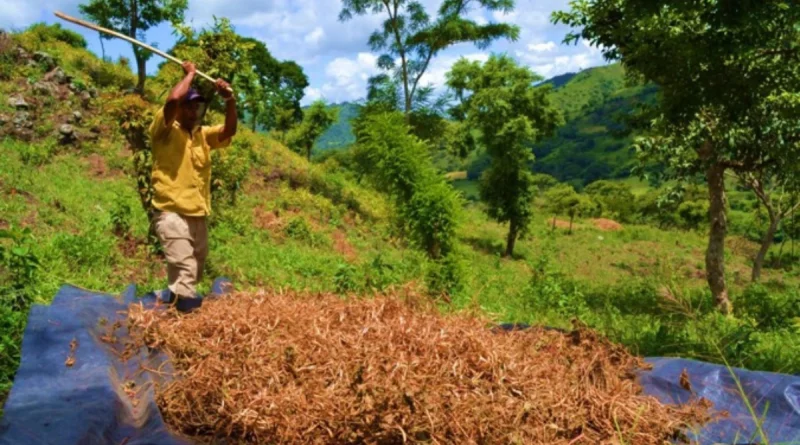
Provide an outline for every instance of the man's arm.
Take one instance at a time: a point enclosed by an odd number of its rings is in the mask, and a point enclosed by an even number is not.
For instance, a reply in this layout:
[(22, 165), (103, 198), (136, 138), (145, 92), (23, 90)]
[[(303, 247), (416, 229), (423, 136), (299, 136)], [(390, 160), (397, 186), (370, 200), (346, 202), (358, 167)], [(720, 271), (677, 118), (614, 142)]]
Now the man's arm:
[(167, 99), (164, 109), (164, 123), (167, 128), (171, 127), (177, 116), (178, 109), (180, 102), (186, 95), (190, 87), (196, 73), (196, 69), (193, 63), (186, 60), (182, 65), (185, 75), (183, 79), (173, 87)]
[(226, 141), (236, 135), (238, 119), (235, 97), (232, 93), (229, 84), (222, 79), (218, 79), (215, 84), (218, 92), (225, 102), (226, 106), (225, 122), (223, 130), (219, 137), (220, 141)]

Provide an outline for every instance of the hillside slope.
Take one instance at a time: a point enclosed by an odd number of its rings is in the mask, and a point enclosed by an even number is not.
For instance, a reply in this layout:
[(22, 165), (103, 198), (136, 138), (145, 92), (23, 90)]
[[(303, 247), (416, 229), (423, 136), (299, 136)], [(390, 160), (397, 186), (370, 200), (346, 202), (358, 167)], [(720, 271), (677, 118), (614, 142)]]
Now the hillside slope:
[[(625, 129), (620, 117), (632, 112), (637, 104), (654, 101), (656, 91), (654, 87), (626, 86), (624, 69), (618, 64), (588, 69), (568, 78), (554, 83), (553, 102), (564, 114), (566, 122), (555, 135), (531, 147), (536, 159), (532, 167), (535, 172), (549, 174), (564, 182), (580, 187), (599, 179), (613, 179), (629, 177), (635, 158), (630, 148), (632, 136), (623, 136), (619, 133)], [(489, 163), (486, 155), (477, 157), (468, 169), (468, 179), (476, 180)]]
[[(656, 90), (652, 87), (626, 86), (624, 69), (618, 63), (607, 66), (587, 69), (578, 73), (567, 73), (542, 82), (554, 86), (553, 102), (565, 115), (565, 125), (560, 128), (555, 136), (532, 147), (537, 160), (532, 169), (537, 172), (550, 174), (561, 180), (581, 186), (598, 179), (623, 178), (629, 176), (634, 159), (630, 147), (630, 138), (616, 135), (624, 127), (617, 117), (631, 113), (636, 104), (654, 100)], [(318, 152), (348, 147), (355, 140), (349, 122), (358, 115), (358, 104), (346, 103), (331, 105), (340, 108), (339, 120), (321, 136), (314, 149)], [(468, 169), (468, 178), (475, 180), (487, 165), (488, 159), (484, 156), (477, 156)]]

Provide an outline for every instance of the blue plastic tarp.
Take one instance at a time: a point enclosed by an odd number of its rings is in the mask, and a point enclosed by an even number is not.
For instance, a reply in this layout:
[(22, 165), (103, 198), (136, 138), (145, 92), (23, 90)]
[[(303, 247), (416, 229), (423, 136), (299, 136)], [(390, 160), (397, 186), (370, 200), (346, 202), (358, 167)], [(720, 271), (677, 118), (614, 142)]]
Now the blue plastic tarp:
[[(168, 430), (154, 400), (153, 386), (170, 371), (164, 354), (144, 348), (126, 361), (121, 360), (115, 348), (99, 338), (108, 332), (107, 325), (119, 320), (124, 324), (125, 310), (133, 302), (151, 305), (156, 301), (156, 293), (137, 300), (134, 285), (117, 298), (65, 285), (50, 306), (33, 306), (23, 338), (21, 362), (0, 423), (0, 445), (21, 444), (75, 445), (79, 444), (172, 445), (188, 445), (193, 442)], [(763, 443), (735, 380), (726, 367), (696, 361), (671, 358), (647, 358), (654, 370), (641, 372), (640, 380), (645, 392), (666, 403), (681, 404), (689, 400), (690, 393), (679, 385), (681, 371), (687, 370), (694, 393), (712, 402), (715, 409), (729, 411), (728, 419), (715, 422), (698, 431), (686, 431), (687, 436), (703, 445)], [(787, 375), (734, 369), (734, 373), (755, 411), (761, 417), (762, 429), (772, 444), (800, 443), (800, 377)], [(73, 338), (77, 345), (72, 366), (65, 365)], [(221, 294), (227, 281), (217, 280), (211, 293)]]

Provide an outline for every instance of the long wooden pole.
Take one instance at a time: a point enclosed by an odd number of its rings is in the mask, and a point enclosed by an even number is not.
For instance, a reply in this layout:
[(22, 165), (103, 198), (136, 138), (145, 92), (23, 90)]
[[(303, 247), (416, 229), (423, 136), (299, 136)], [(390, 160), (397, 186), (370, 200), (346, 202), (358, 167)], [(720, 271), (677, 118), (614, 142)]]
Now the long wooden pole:
[[(151, 46), (123, 34), (118, 32), (101, 27), (92, 23), (81, 20), (56, 11), (55, 15), (64, 20), (101, 32), (117, 37), (139, 46), (163, 57), (180, 65), (182, 65), (182, 61), (170, 55)], [(213, 83), (217, 81), (201, 71), (196, 71), (196, 74), (204, 78)]]

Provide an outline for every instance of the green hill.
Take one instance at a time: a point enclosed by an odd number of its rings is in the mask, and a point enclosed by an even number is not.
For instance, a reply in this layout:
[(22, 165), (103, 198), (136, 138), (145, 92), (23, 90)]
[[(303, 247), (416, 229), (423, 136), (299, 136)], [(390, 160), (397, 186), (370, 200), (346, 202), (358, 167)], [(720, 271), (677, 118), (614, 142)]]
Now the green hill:
[[(558, 130), (556, 135), (532, 147), (536, 160), (533, 165), (533, 170), (539, 173), (548, 173), (561, 181), (570, 182), (579, 187), (599, 179), (612, 179), (629, 177), (635, 159), (630, 147), (631, 137), (621, 137), (620, 132), (625, 129), (619, 117), (631, 112), (637, 104), (655, 100), (655, 91), (654, 87), (630, 86), (625, 85), (625, 72), (619, 64), (588, 69), (576, 74), (547, 81), (554, 85), (553, 102), (564, 112), (566, 123)], [(478, 156), (468, 169), (468, 179), (477, 179), (488, 164), (486, 156)]]
[[(617, 133), (624, 129), (619, 117), (632, 111), (636, 104), (654, 100), (656, 90), (652, 87), (626, 86), (624, 69), (618, 63), (607, 66), (587, 69), (578, 73), (567, 73), (552, 78), (542, 83), (554, 86), (553, 101), (564, 113), (566, 121), (554, 137), (532, 147), (536, 158), (533, 168), (536, 172), (551, 174), (558, 179), (582, 186), (598, 179), (628, 178), (634, 159), (630, 147), (630, 137), (619, 137)], [(332, 105), (340, 109), (338, 121), (322, 135), (315, 147), (316, 152), (347, 147), (354, 142), (350, 121), (358, 115), (359, 106), (354, 103), (346, 102)], [(486, 156), (476, 156), (468, 169), (468, 179), (476, 180), (488, 163)]]
[(314, 148), (316, 152), (347, 147), (355, 141), (355, 137), (352, 132), (350, 121), (359, 115), (359, 105), (351, 102), (342, 102), (344, 103), (330, 105), (339, 109), (338, 119), (317, 141)]

